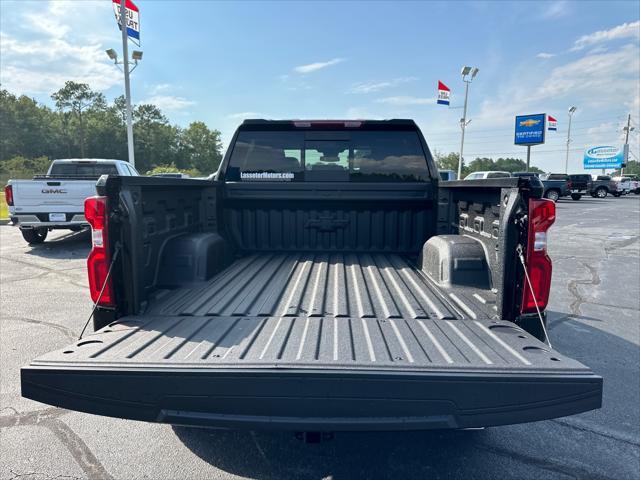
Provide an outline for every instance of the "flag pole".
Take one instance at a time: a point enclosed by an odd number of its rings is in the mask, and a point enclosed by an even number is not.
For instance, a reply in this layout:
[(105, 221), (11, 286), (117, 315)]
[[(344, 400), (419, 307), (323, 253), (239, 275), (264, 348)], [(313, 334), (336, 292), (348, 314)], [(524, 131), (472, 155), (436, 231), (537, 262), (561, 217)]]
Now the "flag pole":
[(127, 18), (126, 7), (126, 0), (120, 0), (120, 13), (122, 40), (124, 76), (125, 84), (126, 115), (127, 131), (128, 159), (129, 163), (135, 168), (134, 146), (133, 139), (132, 113), (131, 100), (130, 77), (129, 63), (128, 46)]

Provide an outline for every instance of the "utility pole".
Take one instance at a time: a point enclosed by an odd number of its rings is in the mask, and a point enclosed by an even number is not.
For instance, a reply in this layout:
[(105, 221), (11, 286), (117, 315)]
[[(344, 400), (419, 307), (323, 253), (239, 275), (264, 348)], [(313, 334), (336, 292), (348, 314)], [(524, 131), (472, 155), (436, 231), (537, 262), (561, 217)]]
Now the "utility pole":
[(569, 120), (568, 125), (568, 129), (566, 145), (566, 149), (565, 170), (565, 174), (568, 174), (568, 166), (569, 154), (569, 150), (571, 139), (570, 140), (571, 126), (572, 116), (574, 112), (575, 112), (577, 108), (575, 106), (571, 106), (568, 112)]
[[(463, 117), (460, 121), (460, 125), (462, 130), (460, 152), (458, 168), (458, 178), (460, 181), (462, 174), (463, 153), (464, 145), (465, 131), (468, 124), (466, 117), (467, 117), (468, 93), (469, 89), (469, 85), (475, 77), (480, 70), (476, 67), (463, 66), (461, 74), (466, 85), (465, 90), (465, 99), (464, 104)], [(467, 77), (470, 74), (471, 76), (468, 80)]]
[(457, 177), (459, 181), (462, 175), (463, 153), (464, 145), (465, 131), (467, 123), (466, 122), (467, 108), (468, 96), (469, 82), (465, 81), (465, 99), (464, 104), (463, 117), (460, 121), (460, 125), (462, 130), (460, 151), (459, 160), (458, 171), (458, 175)]
[(132, 113), (131, 102), (130, 76), (128, 50), (127, 14), (125, 0), (120, 0), (120, 14), (123, 55), (123, 64), (125, 84), (126, 113), (128, 153), (128, 162), (135, 168), (134, 146), (133, 139)]
[[(630, 126), (631, 120), (631, 114), (628, 114), (627, 124), (624, 128), (625, 133), (624, 156), (624, 162), (625, 164), (628, 160), (628, 152), (629, 146), (628, 148), (629, 135), (630, 131), (634, 130), (634, 128)], [(623, 175), (624, 167), (621, 167), (621, 171), (620, 173), (621, 177)]]

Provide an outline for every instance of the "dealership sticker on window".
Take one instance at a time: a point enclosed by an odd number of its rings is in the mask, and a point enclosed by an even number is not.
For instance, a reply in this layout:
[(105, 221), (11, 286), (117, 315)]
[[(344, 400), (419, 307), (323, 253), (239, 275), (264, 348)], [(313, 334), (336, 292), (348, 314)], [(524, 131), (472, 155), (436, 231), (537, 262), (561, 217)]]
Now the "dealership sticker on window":
[(290, 181), (294, 179), (294, 172), (241, 172), (241, 180), (258, 181)]

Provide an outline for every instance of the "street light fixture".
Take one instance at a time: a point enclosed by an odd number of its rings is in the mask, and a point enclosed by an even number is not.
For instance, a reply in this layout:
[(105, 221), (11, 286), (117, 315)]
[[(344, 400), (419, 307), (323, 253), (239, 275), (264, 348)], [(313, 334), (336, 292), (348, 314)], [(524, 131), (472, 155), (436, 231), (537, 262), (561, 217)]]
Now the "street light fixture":
[(571, 140), (570, 138), (571, 128), (572, 115), (574, 114), (577, 109), (575, 106), (571, 106), (568, 111), (569, 120), (568, 125), (568, 129), (566, 145), (566, 149), (565, 170), (565, 174), (568, 174), (568, 166), (569, 152), (569, 148)]
[(113, 49), (108, 49), (107, 48), (106, 53), (110, 59), (117, 63), (117, 59), (118, 57), (117, 52)]
[[(458, 179), (461, 179), (462, 173), (463, 153), (465, 132), (466, 126), (471, 122), (466, 119), (467, 113), (468, 95), (469, 85), (478, 73), (480, 68), (475, 67), (463, 66), (461, 72), (462, 78), (466, 85), (465, 88), (465, 98), (463, 114), (463, 118), (460, 119), (460, 124), (462, 131), (460, 152), (458, 168)], [(471, 74), (470, 78), (467, 77)]]
[[(142, 60), (143, 52), (138, 50), (134, 50), (131, 55), (131, 61), (127, 57), (128, 53), (125, 47), (125, 51), (123, 55), (123, 61), (118, 61), (118, 53), (112, 48), (106, 50), (106, 54), (114, 63), (119, 69), (122, 64), (125, 75), (125, 91), (127, 132), (128, 154), (129, 161), (135, 168), (135, 163), (133, 141), (132, 110), (131, 105), (131, 97), (129, 75), (138, 66), (138, 62)], [(126, 48), (126, 39), (123, 39), (123, 44)]]

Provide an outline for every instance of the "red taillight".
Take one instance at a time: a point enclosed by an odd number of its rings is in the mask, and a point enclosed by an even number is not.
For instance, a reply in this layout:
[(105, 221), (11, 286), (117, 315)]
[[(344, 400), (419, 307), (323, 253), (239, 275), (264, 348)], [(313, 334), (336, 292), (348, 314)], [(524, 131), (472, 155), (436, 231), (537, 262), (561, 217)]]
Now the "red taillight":
[(13, 206), (14, 204), (12, 185), (6, 185), (4, 191), (5, 195), (5, 199), (8, 206)]
[(115, 299), (113, 293), (113, 283), (111, 278), (107, 279), (110, 264), (110, 260), (107, 217), (107, 197), (99, 196), (87, 198), (84, 203), (85, 218), (91, 226), (92, 230), (92, 249), (87, 260), (88, 277), (91, 297), (94, 302), (101, 306), (115, 306)]
[(555, 221), (555, 203), (547, 199), (529, 199), (528, 241), (526, 259), (527, 271), (535, 296), (535, 301), (530, 288), (526, 283), (523, 288), (523, 297), (521, 309), (521, 313), (536, 313), (536, 300), (537, 306), (541, 311), (545, 309), (548, 303), (552, 273), (552, 263), (547, 253), (547, 231)]

